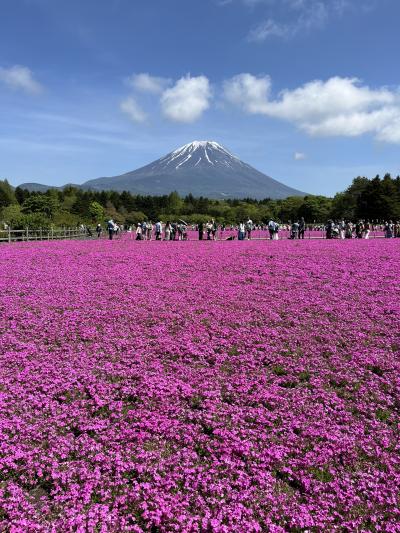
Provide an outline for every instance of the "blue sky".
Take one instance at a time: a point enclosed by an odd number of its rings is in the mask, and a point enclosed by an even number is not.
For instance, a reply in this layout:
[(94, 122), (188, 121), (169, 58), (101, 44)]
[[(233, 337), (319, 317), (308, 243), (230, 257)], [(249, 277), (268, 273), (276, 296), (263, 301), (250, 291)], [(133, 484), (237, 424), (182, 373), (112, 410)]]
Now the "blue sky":
[(240, 158), (269, 175), (293, 187), (313, 193), (331, 195), (347, 187), (356, 175), (400, 174), (400, 86), (398, 24), (400, 17), (400, 1), (392, 0), (1, 0), (0, 35), (0, 178), (7, 178), (14, 185), (31, 180), (56, 185), (123, 173), (143, 165), (192, 140), (214, 140), (224, 145)]

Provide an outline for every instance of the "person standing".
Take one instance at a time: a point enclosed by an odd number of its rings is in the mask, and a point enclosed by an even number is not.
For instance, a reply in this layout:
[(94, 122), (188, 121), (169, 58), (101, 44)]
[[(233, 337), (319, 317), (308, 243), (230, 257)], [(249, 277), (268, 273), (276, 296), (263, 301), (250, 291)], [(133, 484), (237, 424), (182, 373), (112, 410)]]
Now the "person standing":
[(392, 238), (393, 236), (393, 225), (392, 220), (389, 220), (389, 222), (386, 222), (384, 227), (385, 237), (386, 238)]
[(298, 238), (299, 227), (299, 223), (297, 222), (293, 222), (291, 226), (291, 233), (290, 238), (293, 239), (293, 240)]
[(161, 221), (157, 221), (156, 226), (155, 224), (156, 240), (161, 240), (162, 229), (162, 225)]
[(363, 230), (363, 223), (360, 219), (356, 224), (356, 230), (355, 228), (356, 233), (356, 237), (357, 239), (361, 239), (362, 238)]
[(304, 239), (305, 237), (305, 233), (306, 225), (304, 217), (301, 217), (301, 218), (299, 222), (299, 239)]
[(141, 225), (141, 238), (142, 240), (146, 240), (147, 236), (147, 222), (145, 221), (143, 221)]
[(369, 221), (366, 221), (364, 225), (363, 232), (363, 238), (365, 239), (369, 239), (370, 231), (370, 226), (371, 228)]
[(171, 225), (171, 227), (170, 240), (171, 240), (175, 241), (178, 232), (178, 228), (177, 223), (173, 222)]
[(279, 240), (279, 230), (280, 228), (278, 223), (276, 222), (274, 222), (274, 227), (273, 240)]
[(211, 234), (212, 232), (212, 240), (216, 241), (217, 231), (218, 227), (216, 222), (213, 218), (211, 223), (212, 225)]
[(183, 240), (183, 229), (184, 225), (181, 223), (180, 222), (177, 226), (178, 234), (178, 239), (179, 241)]
[(107, 228), (109, 235), (109, 240), (112, 240), (113, 238), (114, 233), (115, 229), (115, 224), (113, 220), (114, 219), (110, 219), (107, 224)]
[(211, 240), (212, 225), (210, 221), (209, 220), (206, 224), (206, 230), (207, 236), (207, 240)]
[(342, 240), (345, 239), (345, 233), (346, 225), (344, 220), (341, 220), (340, 224), (339, 225), (340, 233), (340, 237)]
[(204, 226), (203, 222), (201, 222), (198, 224), (198, 228), (199, 240), (203, 240)]
[(239, 224), (238, 236), (238, 240), (244, 240), (245, 238), (245, 225), (243, 221), (242, 220)]
[(333, 220), (329, 219), (327, 224), (326, 227), (326, 239), (331, 239), (333, 238), (333, 234), (334, 224)]
[(147, 234), (147, 240), (151, 241), (152, 237), (153, 227), (151, 219), (147, 224), (146, 232)]
[(136, 240), (142, 240), (143, 238), (143, 231), (142, 224), (138, 223), (136, 231)]
[(168, 241), (170, 240), (171, 234), (171, 225), (169, 221), (167, 221), (165, 227), (165, 240)]
[(96, 229), (97, 237), (100, 238), (101, 236), (102, 231), (102, 227), (100, 223), (98, 223), (96, 227)]
[(275, 226), (275, 222), (271, 219), (268, 223), (268, 232), (269, 230), (270, 239), (273, 240), (274, 238)]
[(246, 232), (247, 240), (251, 240), (251, 234), (253, 227), (253, 223), (251, 219), (249, 218), (246, 223), (246, 228), (245, 226)]
[(182, 224), (181, 230), (182, 234), (182, 239), (183, 241), (187, 241), (188, 239), (187, 226), (186, 224)]
[(351, 222), (349, 220), (346, 224), (345, 229), (345, 239), (352, 239), (353, 230), (353, 226)]

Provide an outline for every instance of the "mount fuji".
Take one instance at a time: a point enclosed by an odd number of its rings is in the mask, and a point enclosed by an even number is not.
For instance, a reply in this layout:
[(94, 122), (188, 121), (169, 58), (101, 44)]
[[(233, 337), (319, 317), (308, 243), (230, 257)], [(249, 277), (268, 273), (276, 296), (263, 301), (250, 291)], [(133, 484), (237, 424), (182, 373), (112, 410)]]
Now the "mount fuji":
[(242, 161), (218, 143), (213, 141), (195, 141), (181, 147), (161, 158), (143, 167), (125, 174), (113, 177), (104, 177), (87, 181), (79, 187), (88, 190), (103, 190), (128, 191), (134, 194), (151, 195), (164, 195), (176, 190), (182, 197), (190, 193), (197, 197), (202, 196), (215, 199), (251, 197), (257, 199), (269, 198), (274, 199), (285, 198), (289, 196), (305, 196), (305, 193), (289, 187), (260, 172)]

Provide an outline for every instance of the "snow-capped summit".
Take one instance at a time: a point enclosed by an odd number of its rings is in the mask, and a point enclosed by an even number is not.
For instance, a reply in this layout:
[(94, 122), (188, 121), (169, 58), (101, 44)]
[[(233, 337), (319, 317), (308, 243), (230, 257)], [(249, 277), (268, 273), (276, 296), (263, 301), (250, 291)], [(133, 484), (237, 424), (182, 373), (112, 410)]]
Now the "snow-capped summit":
[(85, 189), (102, 190), (130, 191), (135, 194), (150, 195), (165, 195), (175, 191), (184, 196), (190, 193), (197, 197), (201, 196), (212, 198), (240, 198), (251, 197), (257, 199), (271, 198), (276, 199), (294, 195), (300, 196), (304, 194), (283, 184), (260, 172), (242, 161), (219, 143), (214, 141), (194, 141), (175, 150), (158, 160), (134, 171), (114, 177), (96, 179), (85, 182), (81, 187)]
[(180, 152), (184, 152), (193, 153), (199, 150), (204, 150), (217, 151), (227, 156), (235, 158), (230, 152), (216, 141), (193, 141), (185, 145), (171, 153), (176, 154)]
[(158, 165), (164, 165), (165, 170), (169, 166), (179, 169), (215, 165), (222, 165), (229, 168), (236, 162), (240, 162), (239, 159), (232, 154), (226, 149), (215, 141), (194, 141), (175, 150), (160, 160), (155, 163)]

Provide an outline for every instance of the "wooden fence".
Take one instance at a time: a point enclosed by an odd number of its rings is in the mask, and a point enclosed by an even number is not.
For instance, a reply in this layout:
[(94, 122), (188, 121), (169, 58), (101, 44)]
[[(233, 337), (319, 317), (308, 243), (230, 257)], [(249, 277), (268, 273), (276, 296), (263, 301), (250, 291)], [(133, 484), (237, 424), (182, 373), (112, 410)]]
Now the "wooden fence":
[(12, 242), (35, 241), (50, 240), (79, 239), (84, 239), (89, 237), (87, 230), (78, 228), (36, 229), (27, 228), (22, 230), (16, 230), (9, 228), (0, 231), (0, 242), (6, 242), (10, 243)]

